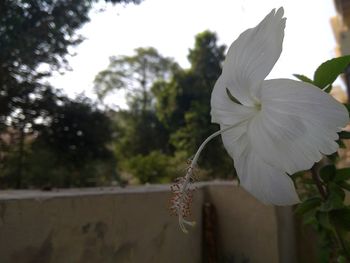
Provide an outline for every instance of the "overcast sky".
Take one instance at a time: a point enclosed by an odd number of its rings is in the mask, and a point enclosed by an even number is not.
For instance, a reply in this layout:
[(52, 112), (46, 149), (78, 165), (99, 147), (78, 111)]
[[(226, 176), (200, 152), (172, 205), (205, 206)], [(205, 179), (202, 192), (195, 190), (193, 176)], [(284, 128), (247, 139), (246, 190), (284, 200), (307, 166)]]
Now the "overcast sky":
[[(190, 0), (145, 0), (139, 5), (103, 5), (106, 11), (100, 12), (95, 11), (91, 12), (91, 22), (85, 25), (79, 32), (88, 39), (73, 50), (77, 55), (69, 59), (72, 70), (62, 75), (57, 73), (49, 80), (55, 87), (63, 89), (71, 96), (83, 92), (88, 96), (92, 96), (93, 80), (97, 73), (108, 66), (109, 57), (113, 55), (130, 55), (135, 48), (153, 46), (163, 55), (173, 57), (182, 67), (188, 67), (187, 55), (188, 49), (194, 46), (194, 35), (207, 29), (217, 32), (220, 44), (230, 45), (244, 29), (256, 26), (264, 16), (274, 8), (284, 7), (287, 21), (282, 55), (268, 78), (283, 77), (292, 77), (292, 73), (300, 73), (311, 76), (315, 68), (322, 62), (335, 56), (335, 42), (329, 19), (336, 14), (332, 0)], [(121, 93), (109, 98), (109, 103), (123, 107), (126, 103)]]

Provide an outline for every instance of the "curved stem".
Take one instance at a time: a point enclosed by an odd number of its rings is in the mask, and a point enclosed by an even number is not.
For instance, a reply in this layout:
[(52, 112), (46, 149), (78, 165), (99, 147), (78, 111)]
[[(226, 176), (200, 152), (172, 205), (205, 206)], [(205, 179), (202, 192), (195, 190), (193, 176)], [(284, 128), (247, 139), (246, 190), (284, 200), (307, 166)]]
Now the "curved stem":
[(191, 163), (191, 166), (196, 164), (199, 157), (206, 144), (215, 137), (237, 126), (239, 124), (235, 124), (230, 126), (229, 126), (223, 129), (219, 130), (212, 134), (208, 137), (206, 139), (200, 146), (197, 151)]
[(186, 191), (191, 178), (193, 173), (193, 169), (194, 169), (197, 163), (199, 157), (202, 151), (208, 142), (217, 136), (237, 126), (239, 124), (235, 124), (222, 129), (221, 129), (212, 134), (208, 137), (206, 139), (200, 146), (197, 151), (193, 159), (192, 160), (190, 165), (185, 176), (185, 180), (183, 186), (182, 185), (182, 190), (183, 192)]

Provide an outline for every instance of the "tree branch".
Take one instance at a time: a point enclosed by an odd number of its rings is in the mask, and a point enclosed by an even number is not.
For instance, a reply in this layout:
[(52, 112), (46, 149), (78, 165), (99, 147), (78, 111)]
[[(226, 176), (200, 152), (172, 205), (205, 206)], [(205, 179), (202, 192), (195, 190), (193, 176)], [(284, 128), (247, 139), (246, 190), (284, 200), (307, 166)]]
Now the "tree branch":
[(317, 164), (314, 164), (312, 168), (310, 170), (312, 175), (312, 179), (314, 180), (320, 194), (324, 200), (326, 200), (328, 196), (328, 194), (323, 186), (319, 177), (318, 172)]

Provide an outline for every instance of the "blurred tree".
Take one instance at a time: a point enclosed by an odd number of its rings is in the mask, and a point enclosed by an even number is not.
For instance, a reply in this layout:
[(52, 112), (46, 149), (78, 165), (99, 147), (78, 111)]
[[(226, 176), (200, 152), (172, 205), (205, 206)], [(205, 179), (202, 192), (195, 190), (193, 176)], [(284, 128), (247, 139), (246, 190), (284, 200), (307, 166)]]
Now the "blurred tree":
[(148, 111), (141, 116), (134, 113), (128, 110), (122, 110), (115, 113), (114, 120), (115, 125), (114, 127), (117, 133), (117, 139), (115, 142), (115, 150), (119, 157), (128, 158), (137, 154), (145, 155), (154, 150), (159, 150), (165, 153), (169, 153), (168, 144), (169, 136), (168, 132), (162, 124), (157, 118), (154, 112)]
[(127, 163), (128, 167), (128, 171), (130, 171), (134, 176), (138, 178), (141, 183), (152, 183), (169, 182), (169, 181), (177, 171), (177, 167), (174, 166), (174, 163), (170, 156), (166, 155), (159, 151), (151, 151), (148, 155), (143, 155), (139, 154), (130, 158)]
[[(98, 0), (78, 0), (74, 1), (66, 0), (55, 1), (49, 0), (4, 0), (0, 2), (0, 46), (2, 47), (0, 51), (0, 59), (2, 83), (10, 76), (16, 77), (17, 81), (25, 79), (28, 81), (40, 76), (38, 72), (38, 67), (41, 63), (45, 63), (52, 68), (58, 70), (62, 65), (67, 65), (66, 55), (69, 54), (69, 47), (74, 46), (81, 42), (83, 39), (82, 35), (76, 34), (76, 30), (89, 20), (89, 12), (93, 5)], [(141, 2), (130, 0), (106, 0), (106, 2), (118, 3)]]
[[(7, 134), (11, 134), (11, 143), (7, 143), (4, 141), (2, 136), (0, 136), (0, 152), (7, 153), (11, 152), (12, 159), (13, 179), (16, 183), (11, 185), (17, 188), (21, 188), (22, 184), (22, 174), (24, 167), (25, 156), (27, 152), (25, 142), (26, 138), (34, 138), (39, 129), (43, 127), (43, 124), (47, 122), (52, 112), (52, 107), (55, 103), (56, 96), (53, 90), (48, 86), (38, 84), (36, 88), (36, 93), (27, 93), (31, 89), (23, 89), (23, 100), (18, 99), (13, 101), (14, 109), (7, 117), (5, 124), (8, 128), (2, 133)], [(26, 86), (33, 87), (33, 83), (25, 83)]]
[[(155, 112), (155, 98), (152, 87), (155, 83), (170, 80), (173, 70), (179, 67), (172, 59), (162, 56), (155, 48), (137, 48), (134, 55), (114, 57), (110, 58), (110, 64), (107, 69), (99, 73), (95, 79), (95, 90), (102, 101), (109, 93), (119, 89), (125, 89), (127, 94), (128, 110), (121, 110), (116, 113), (115, 118), (115, 128), (117, 132), (117, 139), (115, 142), (115, 153), (123, 169), (133, 173), (143, 182), (152, 176), (141, 176), (142, 166), (147, 164), (148, 170), (151, 170), (151, 164), (155, 164), (156, 159), (165, 163), (165, 156), (159, 158), (160, 154), (169, 153), (169, 135), (168, 131), (162, 123), (158, 119)], [(156, 170), (158, 169), (155, 165), (152, 169)], [(152, 178), (153, 183), (157, 179)], [(164, 174), (164, 169), (163, 172), (158, 174)]]
[[(203, 140), (218, 129), (217, 125), (212, 125), (210, 121), (210, 98), (212, 89), (221, 72), (221, 64), (224, 58), (225, 46), (217, 46), (217, 38), (214, 33), (206, 31), (197, 35), (195, 41), (195, 47), (191, 49), (188, 57), (191, 64), (190, 69), (184, 70), (170, 60), (165, 60), (153, 49), (136, 49), (134, 56), (123, 56), (111, 59), (110, 66), (95, 78), (95, 89), (102, 100), (110, 92), (117, 89), (127, 89), (129, 106), (129, 110), (119, 110), (116, 114), (117, 121), (115, 122), (117, 134), (115, 146), (117, 156), (123, 170), (138, 177), (141, 182), (160, 182), (173, 177), (178, 169), (162, 169), (166, 167), (179, 165), (179, 159), (183, 160), (193, 155)], [(221, 143), (212, 142), (203, 155), (200, 162), (202, 170), (206, 175), (225, 177), (233, 175), (232, 162), (226, 153)]]
[(124, 142), (126, 147), (122, 147), (124, 154), (145, 154), (155, 149), (159, 149), (159, 145), (163, 144), (165, 140), (161, 140), (164, 136), (165, 129), (156, 116), (154, 106), (155, 102), (151, 87), (158, 82), (170, 79), (173, 70), (179, 66), (170, 58), (164, 57), (155, 49), (150, 47), (148, 48), (139, 48), (135, 49), (135, 55), (114, 57), (110, 57), (110, 64), (107, 69), (102, 71), (96, 76), (94, 89), (101, 101), (110, 93), (119, 89), (125, 89), (127, 92), (127, 96), (129, 107), (128, 111), (120, 111), (118, 115), (119, 127), (121, 134), (127, 134), (125, 140), (119, 139)]
[[(109, 175), (113, 174), (115, 167), (115, 162), (112, 152), (107, 148), (108, 144), (111, 140), (112, 132), (110, 119), (102, 112), (95, 107), (87, 98), (81, 97), (74, 101), (62, 95), (57, 93), (54, 101), (46, 101), (50, 109), (50, 114), (46, 120), (42, 119), (37, 121), (36, 128), (37, 132), (29, 136), (27, 132), (24, 142), (22, 150), (26, 152), (25, 159), (22, 153), (21, 166), (24, 171), (21, 174), (21, 178), (18, 178), (18, 171), (12, 167), (17, 167), (16, 163), (18, 152), (9, 150), (5, 156), (5, 161), (0, 171), (2, 176), (2, 186), (18, 187), (19, 182), (21, 187), (38, 186), (48, 185), (61, 187), (94, 185), (99, 175), (98, 167)], [(7, 139), (7, 145), (11, 146), (11, 142)], [(114, 178), (105, 178), (110, 181)]]
[[(17, 164), (17, 187), (21, 187), (22, 168), (24, 149), (24, 138), (35, 130), (35, 119), (46, 119), (49, 109), (41, 108), (46, 96), (51, 96), (53, 92), (47, 92), (50, 88), (42, 84), (43, 77), (49, 76), (52, 70), (57, 70), (63, 67), (68, 67), (67, 58), (69, 54), (69, 48), (78, 44), (82, 41), (83, 37), (76, 33), (76, 30), (89, 20), (89, 11), (97, 0), (79, 0), (75, 1), (65, 0), (56, 1), (46, 0), (30, 0), (26, 1), (20, 0), (2, 0), (0, 4), (0, 120), (0, 132), (8, 132), (9, 127), (18, 131), (16, 146), (18, 159)], [(136, 0), (105, 0), (105, 2), (118, 3), (141, 2)], [(5, 143), (0, 141), (0, 152), (6, 151)]]
[(107, 69), (102, 71), (96, 76), (94, 89), (99, 98), (102, 100), (110, 93), (116, 90), (123, 89), (127, 90), (128, 103), (131, 109), (138, 112), (145, 112), (153, 109), (154, 100), (151, 91), (151, 87), (156, 81), (163, 80), (167, 80), (170, 78), (172, 70), (178, 66), (171, 58), (164, 57), (159, 54), (157, 50), (151, 47), (146, 48), (139, 48), (135, 49), (135, 55), (129, 56), (110, 57), (110, 63)]
[(71, 163), (79, 167), (94, 159), (105, 158), (110, 156), (110, 152), (106, 148), (106, 144), (110, 141), (112, 133), (110, 121), (106, 115), (95, 107), (87, 97), (80, 97), (73, 101), (65, 97), (61, 97), (57, 102), (50, 118), (51, 118), (49, 125), (41, 130), (38, 136), (38, 141), (44, 141), (53, 150), (58, 154), (58, 158), (64, 163)]
[(44, 145), (55, 154), (56, 167), (65, 167), (71, 173), (66, 178), (64, 186), (74, 185), (79, 186), (90, 184), (95, 185), (92, 181), (88, 182), (88, 178), (93, 178), (97, 176), (96, 171), (90, 164), (98, 161), (106, 161), (110, 166), (110, 173), (115, 168), (113, 153), (107, 147), (112, 138), (111, 120), (85, 97), (81, 97), (73, 101), (65, 97), (61, 97), (57, 102), (51, 116), (50, 124), (40, 131), (39, 135), (33, 146), (34, 150)]
[[(157, 113), (160, 119), (171, 130), (171, 141), (177, 152), (183, 152), (183, 155), (189, 157), (193, 155), (199, 146), (207, 137), (218, 129), (217, 125), (211, 124), (210, 115), (210, 102), (211, 92), (217, 79), (221, 73), (221, 67), (224, 57), (225, 46), (217, 46), (217, 35), (209, 31), (204, 31), (196, 36), (195, 41), (195, 47), (191, 49), (188, 56), (191, 66), (189, 70), (178, 70), (169, 83), (158, 83), (159, 87), (155, 87), (155, 93), (157, 97)], [(221, 143), (214, 141), (208, 145), (202, 156), (200, 161), (201, 167), (207, 170), (210, 175), (226, 177), (233, 174), (232, 166), (232, 162), (225, 152)]]
[[(20, 1), (5, 0), (0, 2), (0, 117), (0, 128), (5, 128), (6, 118), (19, 108), (21, 108), (31, 94), (36, 93), (37, 89), (41, 89), (40, 81), (42, 77), (50, 75), (51, 70), (57, 70), (63, 67), (68, 67), (67, 58), (67, 54), (69, 54), (69, 48), (78, 44), (83, 40), (83, 36), (76, 34), (76, 30), (89, 20), (89, 11), (97, 0), (79, 0), (75, 1), (65, 0), (58, 1), (44, 0), (36, 0)], [(141, 2), (129, 0), (106, 0), (106, 2), (118, 3)]]
[[(58, 1), (44, 0), (15, 1), (9, 0), (0, 1), (0, 106), (0, 122), (4, 123), (7, 115), (17, 109), (16, 101), (25, 101), (28, 95), (35, 92), (38, 82), (41, 78), (50, 74), (50, 70), (57, 70), (68, 66), (66, 55), (69, 54), (69, 48), (78, 44), (84, 39), (81, 35), (76, 34), (76, 30), (89, 20), (89, 11), (96, 0), (79, 0), (75, 1), (65, 0)], [(118, 3), (139, 2), (130, 0), (106, 0), (106, 2)]]

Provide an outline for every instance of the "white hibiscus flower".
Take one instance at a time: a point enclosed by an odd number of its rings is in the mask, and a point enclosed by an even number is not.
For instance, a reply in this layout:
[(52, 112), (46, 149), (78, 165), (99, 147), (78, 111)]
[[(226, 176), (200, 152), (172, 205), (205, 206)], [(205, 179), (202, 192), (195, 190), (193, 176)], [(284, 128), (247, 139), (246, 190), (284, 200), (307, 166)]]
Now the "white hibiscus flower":
[(178, 211), (181, 227), (184, 223), (192, 224), (182, 218), (181, 212), (186, 204), (186, 193), (189, 193), (189, 184), (193, 169), (201, 151), (206, 143), (215, 136), (221, 134), (225, 148), (234, 161), (234, 165), (240, 180), (241, 186), (263, 203), (277, 205), (291, 205), (297, 203), (299, 199), (292, 181), (289, 175), (300, 171), (309, 169), (322, 158), (322, 154), (328, 155), (334, 153), (338, 149), (338, 145), (335, 141), (339, 138), (337, 133), (349, 122), (347, 109), (328, 94), (311, 84), (287, 79), (264, 80), (271, 70), (281, 54), (286, 18), (283, 18), (283, 7), (277, 10), (273, 10), (254, 28), (249, 29), (242, 33), (229, 49), (224, 64), (222, 73), (216, 83), (212, 93), (211, 102), (211, 114), (213, 122), (220, 124), (221, 130), (209, 137), (201, 146), (195, 156), (179, 188), (174, 208)]
[[(334, 153), (338, 148), (337, 140), (339, 131), (347, 124), (349, 120), (346, 108), (326, 93), (311, 84), (287, 79), (264, 80), (275, 64), (281, 53), (286, 18), (283, 18), (283, 8), (279, 8), (276, 13), (274, 9), (254, 28), (246, 30), (239, 37), (230, 47), (223, 67), (223, 71), (216, 84), (212, 93), (211, 104), (212, 121), (220, 124), (221, 128), (234, 127), (221, 134), (225, 148), (233, 159), (236, 170), (242, 186), (259, 200), (267, 204), (282, 205), (291, 205), (299, 201), (292, 181), (288, 175), (311, 168), (313, 164), (321, 159), (323, 154), (328, 155)], [(237, 103), (233, 102), (231, 98), (237, 98)]]

